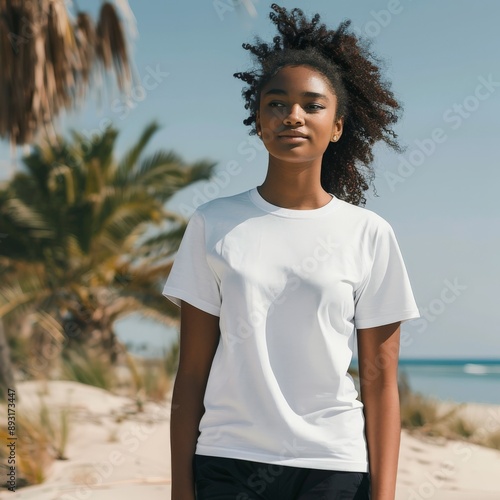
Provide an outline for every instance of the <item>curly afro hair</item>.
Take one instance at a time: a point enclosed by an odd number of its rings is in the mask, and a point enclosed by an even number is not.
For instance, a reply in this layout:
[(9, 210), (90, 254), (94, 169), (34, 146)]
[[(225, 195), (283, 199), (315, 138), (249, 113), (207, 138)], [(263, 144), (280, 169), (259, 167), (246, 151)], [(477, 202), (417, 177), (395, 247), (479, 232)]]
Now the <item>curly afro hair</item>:
[(243, 123), (252, 127), (250, 134), (256, 134), (256, 113), (259, 108), (261, 90), (276, 73), (285, 66), (307, 65), (322, 73), (330, 83), (337, 98), (337, 117), (344, 117), (343, 135), (338, 142), (330, 143), (323, 156), (321, 172), (321, 184), (323, 189), (352, 204), (364, 206), (366, 202), (363, 192), (368, 190), (375, 176), (372, 166), (374, 144), (381, 140), (396, 151), (401, 151), (396, 134), (392, 129), (399, 117), (401, 106), (390, 89), (390, 83), (383, 80), (380, 71), (380, 63), (369, 50), (368, 44), (349, 31), (350, 21), (343, 21), (336, 30), (331, 30), (321, 23), (319, 13), (308, 20), (301, 9), (296, 8), (289, 11), (272, 3), (270, 17), (279, 33), (269, 45), (256, 36), (254, 44), (243, 44), (244, 49), (250, 51), (254, 59), (254, 68), (250, 71), (233, 74), (249, 85), (241, 91), (250, 114)]

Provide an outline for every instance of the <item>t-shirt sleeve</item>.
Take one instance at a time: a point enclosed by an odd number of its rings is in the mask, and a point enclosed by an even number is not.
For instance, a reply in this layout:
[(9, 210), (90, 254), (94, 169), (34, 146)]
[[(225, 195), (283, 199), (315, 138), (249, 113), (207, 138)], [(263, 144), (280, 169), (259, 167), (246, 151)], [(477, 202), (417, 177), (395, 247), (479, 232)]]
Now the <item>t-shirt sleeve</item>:
[(419, 311), (413, 295), (409, 278), (397, 240), (393, 230), (389, 223), (384, 220), (379, 226), (376, 233), (368, 264), (368, 271), (366, 277), (355, 292), (355, 312), (354, 321), (357, 329), (374, 327), (401, 321), (401, 322), (420, 317)]
[(197, 209), (189, 220), (169, 275), (163, 289), (162, 294), (180, 307), (181, 299), (212, 315), (219, 316), (220, 312), (220, 295), (217, 277), (208, 263), (207, 258), (206, 244), (205, 221), (203, 214)]

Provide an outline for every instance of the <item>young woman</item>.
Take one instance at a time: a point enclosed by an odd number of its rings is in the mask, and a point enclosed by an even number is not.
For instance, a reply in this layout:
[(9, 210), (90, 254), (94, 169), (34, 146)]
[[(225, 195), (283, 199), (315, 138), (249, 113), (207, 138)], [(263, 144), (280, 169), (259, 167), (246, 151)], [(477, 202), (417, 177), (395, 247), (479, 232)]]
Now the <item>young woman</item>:
[[(268, 170), (264, 183), (245, 192), (205, 202), (191, 217), (163, 293), (181, 308), (180, 361), (173, 394), (171, 420), (172, 500), (327, 499), (394, 500), (400, 429), (397, 375), (400, 323), (419, 316), (406, 270), (392, 227), (384, 218), (362, 207), (372, 173), (372, 145), (381, 140), (398, 150), (392, 126), (400, 108), (367, 48), (348, 30), (348, 21), (333, 31), (320, 24), (318, 14), (309, 21), (298, 8), (289, 12), (273, 4), (271, 18), (280, 33), (269, 45), (257, 39), (255, 45), (243, 45), (255, 55), (255, 69), (234, 75), (249, 84), (243, 93), (250, 116), (245, 122), (259, 135), (269, 153)], [(358, 349), (361, 401), (348, 371), (356, 341)]]

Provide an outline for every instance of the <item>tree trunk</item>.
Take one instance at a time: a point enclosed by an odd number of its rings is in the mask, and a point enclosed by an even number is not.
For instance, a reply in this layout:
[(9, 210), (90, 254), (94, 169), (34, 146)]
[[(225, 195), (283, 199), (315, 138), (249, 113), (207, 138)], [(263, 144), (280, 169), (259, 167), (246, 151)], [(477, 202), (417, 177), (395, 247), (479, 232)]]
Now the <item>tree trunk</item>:
[(10, 351), (6, 335), (2, 318), (0, 318), (0, 399), (5, 399), (8, 393), (8, 389), (15, 389), (15, 383), (12, 363), (10, 357)]

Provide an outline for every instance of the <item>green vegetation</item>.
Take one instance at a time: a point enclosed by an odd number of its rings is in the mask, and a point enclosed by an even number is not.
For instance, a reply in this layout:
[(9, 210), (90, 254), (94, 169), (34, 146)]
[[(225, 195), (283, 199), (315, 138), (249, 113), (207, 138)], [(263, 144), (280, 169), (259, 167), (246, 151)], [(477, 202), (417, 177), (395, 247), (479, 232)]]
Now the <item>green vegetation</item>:
[[(118, 131), (111, 127), (91, 139), (73, 131), (72, 140), (59, 138), (52, 143), (42, 142), (34, 146), (32, 153), (23, 159), (25, 169), (0, 185), (0, 226), (7, 235), (0, 246), (0, 323), (0, 351), (4, 354), (9, 347), (15, 371), (28, 378), (56, 378), (64, 371), (68, 373), (68, 363), (75, 364), (73, 377), (77, 380), (86, 376), (82, 367), (95, 359), (113, 364), (124, 358), (126, 350), (117, 340), (114, 328), (115, 322), (134, 312), (168, 326), (177, 325), (178, 308), (163, 297), (161, 291), (187, 223), (186, 219), (165, 208), (165, 204), (180, 190), (198, 181), (209, 179), (215, 164), (205, 161), (187, 164), (173, 152), (161, 150), (148, 155), (143, 152), (159, 126), (152, 122), (119, 160), (114, 153)], [(12, 379), (4, 363), (0, 363), (0, 382)], [(101, 376), (95, 383), (103, 385), (108, 384)], [(80, 360), (83, 348), (89, 356)]]

